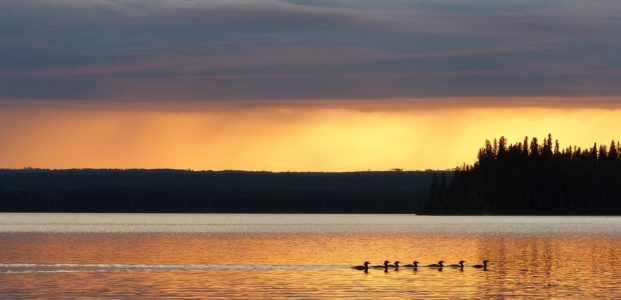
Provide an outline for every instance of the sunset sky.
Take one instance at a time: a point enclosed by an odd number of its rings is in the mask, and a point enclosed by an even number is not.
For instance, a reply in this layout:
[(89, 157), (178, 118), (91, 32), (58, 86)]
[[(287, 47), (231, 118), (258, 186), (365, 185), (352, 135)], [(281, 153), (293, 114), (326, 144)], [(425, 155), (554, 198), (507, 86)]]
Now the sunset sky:
[(542, 137), (550, 132), (564, 145), (586, 146), (621, 139), (621, 3), (617, 0), (247, 0), (1, 0), (0, 5), (0, 168), (131, 168), (228, 169), (290, 171), (342, 171), (402, 169), (445, 169), (474, 161), (478, 147), (486, 139), (506, 135), (510, 142), (521, 141), (525, 135)]

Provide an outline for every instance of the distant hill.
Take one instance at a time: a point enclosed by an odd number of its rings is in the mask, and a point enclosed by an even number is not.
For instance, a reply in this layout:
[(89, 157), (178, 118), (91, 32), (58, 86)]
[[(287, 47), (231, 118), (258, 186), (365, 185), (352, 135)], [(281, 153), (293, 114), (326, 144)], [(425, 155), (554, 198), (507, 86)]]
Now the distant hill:
[(208, 171), (162, 170), (102, 170), (96, 169), (62, 170), (25, 169), (21, 170), (0, 170), (0, 211), (83, 212), (210, 212), (339, 213), (410, 213), (418, 211), (424, 204), (433, 175), (437, 171), (400, 171), (332, 173), (308, 172), (282, 172)]

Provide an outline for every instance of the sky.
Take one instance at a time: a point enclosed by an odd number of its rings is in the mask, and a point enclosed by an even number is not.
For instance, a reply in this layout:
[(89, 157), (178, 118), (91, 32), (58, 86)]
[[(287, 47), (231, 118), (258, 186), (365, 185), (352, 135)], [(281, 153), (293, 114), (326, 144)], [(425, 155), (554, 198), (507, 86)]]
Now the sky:
[(4, 0), (0, 2), (0, 168), (131, 168), (230, 169), (284, 171), (341, 171), (402, 169), (445, 169), (472, 162), (482, 141), (504, 135), (511, 141), (551, 133), (565, 145), (587, 145), (621, 139), (621, 5), (618, 0), (374, 0)]

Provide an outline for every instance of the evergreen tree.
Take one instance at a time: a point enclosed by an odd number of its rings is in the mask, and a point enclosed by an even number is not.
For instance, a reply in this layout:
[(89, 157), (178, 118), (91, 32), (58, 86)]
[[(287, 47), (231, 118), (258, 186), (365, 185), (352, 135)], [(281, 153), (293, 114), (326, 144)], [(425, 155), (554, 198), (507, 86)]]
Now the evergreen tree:
[(530, 156), (535, 158), (539, 156), (540, 152), (540, 147), (538, 143), (538, 139), (535, 137), (534, 136), (531, 140), (530, 147), (529, 152), (530, 150)]
[(503, 136), (499, 139), (498, 144), (498, 150), (497, 155), (499, 159), (501, 159), (505, 157), (507, 149), (506, 138)]
[(610, 149), (608, 153), (609, 160), (610, 159), (617, 159), (619, 154), (618, 155), (618, 150), (617, 146), (613, 140), (610, 145)]

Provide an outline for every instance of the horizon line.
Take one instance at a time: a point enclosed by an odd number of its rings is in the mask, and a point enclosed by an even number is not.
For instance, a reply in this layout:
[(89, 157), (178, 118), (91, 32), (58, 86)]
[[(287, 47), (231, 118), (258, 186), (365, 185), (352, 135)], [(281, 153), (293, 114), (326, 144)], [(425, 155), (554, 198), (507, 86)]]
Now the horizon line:
[(204, 169), (200, 170), (196, 169), (161, 168), (46, 168), (24, 167), (22, 168), (0, 168), (0, 172), (11, 171), (166, 171), (189, 172), (199, 173), (204, 172), (224, 173), (229, 172), (261, 173), (388, 173), (392, 172), (397, 173), (401, 172), (405, 173), (410, 172), (450, 172), (455, 171), (458, 167), (446, 169), (428, 169), (420, 170), (395, 168), (386, 170), (375, 170), (371, 169), (365, 170), (337, 171), (281, 171), (259, 170), (226, 169), (215, 170), (213, 169)]

